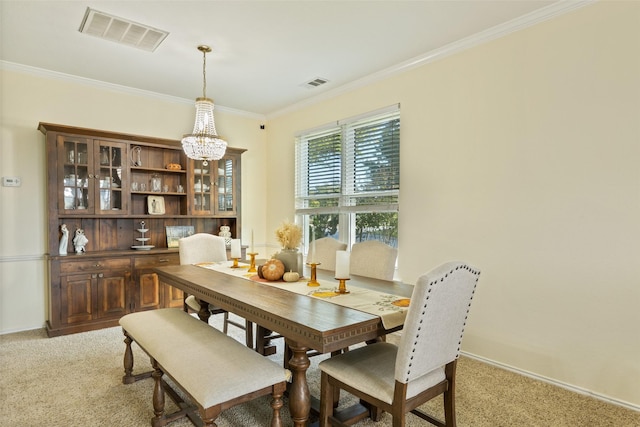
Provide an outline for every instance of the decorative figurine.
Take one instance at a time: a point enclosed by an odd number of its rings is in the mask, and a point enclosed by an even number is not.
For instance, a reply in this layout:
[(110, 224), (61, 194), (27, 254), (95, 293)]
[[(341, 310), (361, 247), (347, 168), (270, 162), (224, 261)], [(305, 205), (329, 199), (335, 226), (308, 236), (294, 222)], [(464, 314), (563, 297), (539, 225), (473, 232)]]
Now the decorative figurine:
[(61, 227), (62, 236), (60, 240), (59, 249), (59, 254), (62, 255), (67, 255), (68, 241), (68, 237), (69, 233), (66, 224), (62, 224)]
[(88, 242), (88, 240), (84, 233), (84, 229), (77, 229), (75, 233), (75, 238), (74, 236), (73, 243), (75, 248), (75, 252), (77, 253), (81, 253), (86, 252), (85, 247), (85, 246)]

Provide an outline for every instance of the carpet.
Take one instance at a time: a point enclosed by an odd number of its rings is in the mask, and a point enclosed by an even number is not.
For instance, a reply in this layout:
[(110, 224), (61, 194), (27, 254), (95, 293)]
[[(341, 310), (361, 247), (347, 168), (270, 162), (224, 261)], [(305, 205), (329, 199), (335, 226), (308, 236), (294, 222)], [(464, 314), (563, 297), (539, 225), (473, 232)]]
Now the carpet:
[[(128, 385), (122, 384), (124, 343), (121, 328), (116, 327), (48, 339), (43, 329), (0, 336), (0, 396), (1, 400), (0, 425), (13, 427), (130, 426), (149, 426), (153, 415), (151, 378)], [(582, 426), (599, 427), (603, 426), (640, 427), (640, 413), (576, 393), (462, 356), (458, 364), (457, 417), (459, 427), (542, 426), (573, 427)], [(219, 427), (267, 426), (270, 415), (269, 398), (265, 397), (226, 410), (217, 420)], [(310, 392), (319, 397), (319, 372), (317, 365), (325, 356), (312, 357), (308, 373)], [(151, 370), (148, 357), (134, 345), (134, 374)], [(384, 414), (381, 422), (361, 421), (358, 426), (391, 426), (391, 416)], [(441, 399), (437, 398), (422, 407), (441, 417)], [(407, 427), (431, 425), (412, 415), (407, 415)], [(282, 340), (276, 340), (278, 353), (269, 357), (282, 363)], [(345, 406), (356, 400), (343, 392), (340, 406)], [(184, 419), (169, 424), (173, 427), (192, 426), (188, 420)], [(243, 330), (231, 330), (230, 334), (242, 342), (244, 338)], [(286, 401), (282, 413), (286, 425), (291, 425)], [(212, 316), (211, 325), (221, 327), (221, 316)], [(176, 409), (171, 400), (167, 398), (167, 411)]]

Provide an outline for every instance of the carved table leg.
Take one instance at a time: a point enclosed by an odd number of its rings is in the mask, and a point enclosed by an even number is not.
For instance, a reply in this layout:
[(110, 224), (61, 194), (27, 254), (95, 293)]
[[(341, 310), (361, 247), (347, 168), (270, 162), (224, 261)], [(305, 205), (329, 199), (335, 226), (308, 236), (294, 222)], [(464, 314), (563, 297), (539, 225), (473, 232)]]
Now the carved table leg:
[(200, 305), (200, 309), (198, 313), (198, 317), (204, 322), (208, 324), (209, 318), (211, 316), (211, 312), (209, 310), (209, 305), (210, 304), (205, 301), (201, 300), (199, 301)]
[(124, 370), (125, 374), (122, 379), (123, 384), (131, 384), (137, 380), (132, 374), (134, 361), (132, 351), (131, 344), (133, 340), (127, 335), (126, 331), (123, 330), (125, 337), (124, 341), (126, 345), (123, 362), (124, 366)]
[(295, 426), (305, 426), (308, 420), (311, 407), (311, 400), (310, 393), (306, 377), (306, 372), (310, 364), (307, 353), (308, 347), (300, 346), (296, 343), (292, 342), (288, 342), (292, 355), (288, 367), (292, 372), (292, 381), (289, 392), (290, 404), (289, 402), (291, 416)]
[(152, 399), (155, 417), (152, 419), (151, 423), (153, 427), (160, 427), (166, 425), (166, 420), (164, 414), (165, 400), (164, 391), (162, 383), (162, 379), (163, 373), (154, 359), (151, 359), (154, 370), (152, 376), (154, 379), (153, 398)]

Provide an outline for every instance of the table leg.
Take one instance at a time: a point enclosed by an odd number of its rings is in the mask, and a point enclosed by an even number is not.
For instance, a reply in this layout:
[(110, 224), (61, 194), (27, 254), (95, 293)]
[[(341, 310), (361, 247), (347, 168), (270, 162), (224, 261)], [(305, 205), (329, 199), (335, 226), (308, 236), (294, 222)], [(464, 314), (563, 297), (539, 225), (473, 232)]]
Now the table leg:
[(203, 300), (199, 300), (200, 305), (200, 309), (198, 313), (198, 318), (199, 316), (200, 320), (208, 324), (209, 318), (211, 316), (211, 312), (209, 310), (209, 303)]
[(287, 341), (292, 354), (288, 367), (292, 372), (292, 381), (289, 392), (289, 403), (291, 416), (295, 426), (300, 427), (306, 426), (308, 421), (311, 407), (311, 398), (306, 376), (306, 372), (310, 364), (307, 352), (309, 348), (297, 344), (297, 343)]

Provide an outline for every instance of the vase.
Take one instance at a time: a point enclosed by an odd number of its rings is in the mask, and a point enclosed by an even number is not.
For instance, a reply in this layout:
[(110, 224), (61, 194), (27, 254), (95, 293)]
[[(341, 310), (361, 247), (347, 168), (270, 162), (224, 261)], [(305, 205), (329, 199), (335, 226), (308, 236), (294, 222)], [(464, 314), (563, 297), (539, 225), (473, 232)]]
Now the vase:
[(285, 268), (285, 272), (293, 271), (298, 273), (303, 278), (303, 266), (302, 253), (297, 250), (296, 248), (292, 249), (283, 248), (280, 252), (276, 253), (273, 257), (279, 260), (284, 264)]

